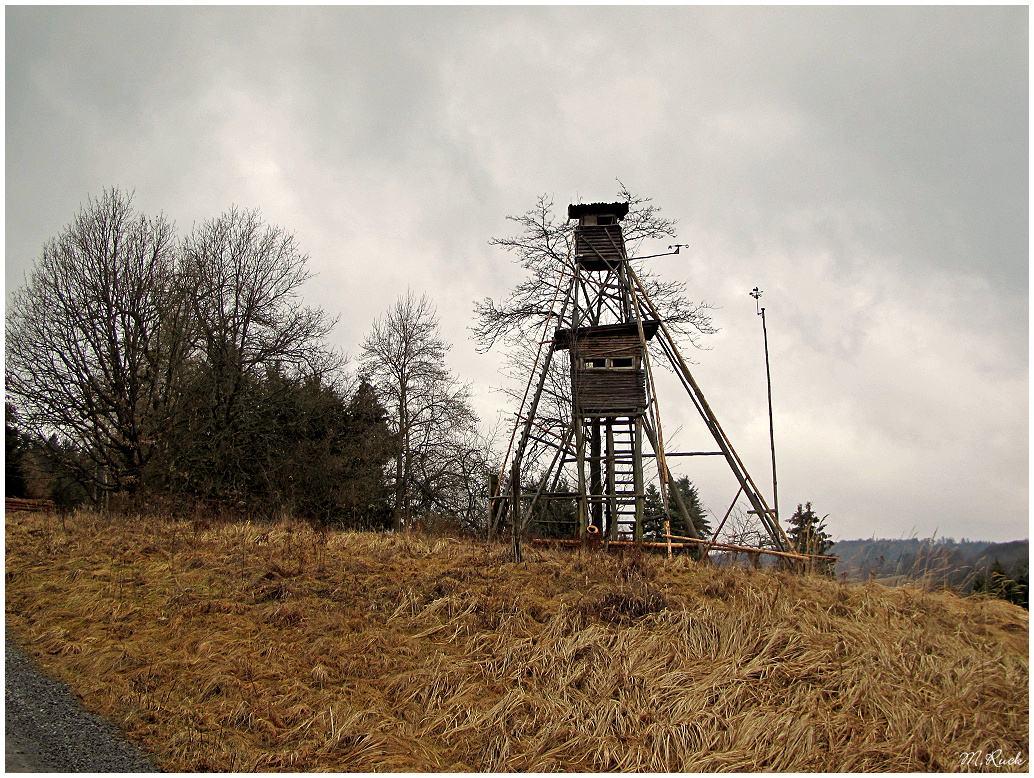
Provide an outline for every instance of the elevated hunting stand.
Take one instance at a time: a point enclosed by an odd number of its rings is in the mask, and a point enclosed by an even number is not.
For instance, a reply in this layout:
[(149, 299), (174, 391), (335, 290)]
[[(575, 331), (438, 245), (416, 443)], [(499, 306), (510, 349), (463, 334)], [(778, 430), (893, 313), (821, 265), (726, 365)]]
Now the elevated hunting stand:
[[(643, 461), (654, 459), (664, 519), (663, 541), (670, 555), (672, 545), (702, 545), (704, 550), (737, 548), (716, 542), (721, 525), (711, 538), (700, 538), (680, 490), (674, 487), (666, 459), (677, 456), (722, 456), (740, 485), (733, 505), (743, 493), (771, 543), (767, 552), (782, 556), (799, 557), (710, 408), (669, 330), (627, 257), (621, 222), (628, 215), (628, 203), (570, 204), (568, 218), (577, 220), (568, 256), (510, 440), (510, 446), (498, 479), (493, 479), (489, 523), (489, 536), (497, 536), (508, 523), (518, 560), (521, 534), (552, 537), (560, 542), (595, 540), (608, 545), (644, 543), (647, 470)], [(666, 452), (650, 352), (669, 362), (718, 447), (716, 451)], [(673, 535), (669, 522), (669, 500), (673, 500), (684, 534)]]

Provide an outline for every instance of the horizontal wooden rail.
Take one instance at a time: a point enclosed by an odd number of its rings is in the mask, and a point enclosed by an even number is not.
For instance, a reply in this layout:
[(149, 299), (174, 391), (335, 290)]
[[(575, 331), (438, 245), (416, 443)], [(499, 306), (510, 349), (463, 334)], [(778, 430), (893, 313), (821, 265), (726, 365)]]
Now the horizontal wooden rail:
[[(724, 456), (724, 453), (720, 451), (683, 452), (670, 452), (664, 451), (664, 458), (687, 456)], [(645, 458), (654, 458), (658, 455), (650, 453), (645, 453), (641, 456)]]
[[(740, 553), (757, 553), (805, 560), (809, 559), (838, 560), (836, 556), (819, 555), (783, 552), (752, 547), (718, 543), (710, 544), (710, 550), (730, 551)], [(709, 541), (674, 535), (666, 535), (666, 537), (694, 544), (709, 545)]]
[(14, 498), (5, 498), (5, 512), (9, 513), (18, 511), (25, 512), (46, 512), (53, 511), (55, 508), (53, 501), (49, 500)]
[[(765, 549), (727, 544), (714, 544), (710, 549), (748, 553), (756, 553), (805, 560), (809, 559), (832, 560), (838, 560), (835, 556), (796, 554)], [(586, 541), (575, 539), (564, 539), (532, 538), (529, 542), (534, 546), (546, 546), (551, 545), (563, 547), (578, 547), (587, 545)], [(633, 540), (614, 540), (606, 541), (602, 539), (599, 543), (607, 542), (607, 546), (618, 547), (631, 547), (640, 546), (650, 548), (667, 548), (668, 544), (664, 542), (653, 542), (645, 541), (641, 543)], [(707, 545), (706, 541), (680, 536), (668, 535), (664, 536), (680, 541), (671, 543), (671, 548), (686, 548), (695, 545)]]
[[(599, 535), (594, 535), (600, 545), (606, 542), (610, 547), (631, 547), (640, 546), (650, 548), (667, 548), (668, 544), (663, 542), (645, 542), (639, 543), (633, 540), (607, 540)], [(578, 547), (589, 544), (581, 540), (575, 539), (563, 539), (533, 538), (529, 541), (532, 546), (545, 546), (552, 545), (564, 547)], [(672, 543), (671, 548), (684, 548), (687, 544), (677, 543)]]

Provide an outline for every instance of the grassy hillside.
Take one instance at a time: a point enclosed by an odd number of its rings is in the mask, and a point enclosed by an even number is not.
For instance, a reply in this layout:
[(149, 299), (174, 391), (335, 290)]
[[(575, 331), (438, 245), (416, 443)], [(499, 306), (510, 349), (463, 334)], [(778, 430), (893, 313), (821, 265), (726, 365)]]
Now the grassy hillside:
[(1028, 613), (1007, 603), (906, 587), (892, 589), (765, 571), (714, 569), (682, 559), (527, 550), (525, 563), (513, 565), (503, 547), (413, 536), (319, 534), (299, 525), (256, 526), (104, 519), (85, 513), (68, 519), (15, 513), (6, 517), (6, 601), (8, 624), (45, 667), (71, 684), (90, 709), (104, 713), (152, 752), (163, 769), (178, 771), (451, 770), (474, 771), (957, 770), (963, 752), (1000, 752), (999, 760), (1028, 755)]

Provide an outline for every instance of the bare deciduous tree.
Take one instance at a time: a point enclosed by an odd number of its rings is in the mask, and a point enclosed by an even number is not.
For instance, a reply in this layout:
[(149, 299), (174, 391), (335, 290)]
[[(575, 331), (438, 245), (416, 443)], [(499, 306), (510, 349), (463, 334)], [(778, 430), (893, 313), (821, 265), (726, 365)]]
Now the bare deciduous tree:
[(182, 274), (196, 290), (192, 307), (195, 343), (212, 375), (212, 411), (225, 421), (233, 417), (235, 399), (246, 376), (260, 375), (263, 369), (274, 366), (307, 375), (318, 374), (339, 366), (327, 351), (323, 340), (334, 324), (321, 310), (301, 306), (299, 299), (301, 285), (311, 277), (306, 267), (308, 257), (299, 251), (294, 236), (275, 225), (265, 225), (257, 211), (242, 211), (235, 208), (203, 225), (184, 241)]
[(56, 452), (77, 449), (80, 454), (64, 463), (84, 482), (98, 490), (133, 491), (139, 487), (144, 470), (158, 457), (174, 423), (181, 394), (181, 369), (190, 347), (184, 330), (185, 302), (176, 278), (174, 228), (163, 216), (152, 220), (133, 212), (130, 195), (111, 189), (87, 204), (59, 237), (48, 242), (26, 286), (14, 292), (6, 320), (6, 386), (26, 429), (43, 440), (55, 435), (64, 445), (51, 448)]
[(349, 450), (351, 435), (388, 433), (372, 419), (377, 410), (351, 408), (343, 382), (343, 361), (324, 342), (333, 321), (300, 303), (300, 288), (310, 275), (293, 237), (277, 227), (264, 224), (256, 212), (233, 210), (203, 225), (178, 245), (170, 222), (135, 215), (129, 197), (115, 189), (88, 203), (60, 236), (47, 244), (27, 286), (15, 292), (7, 316), (7, 389), (36, 460), (47, 456), (56, 466), (35, 468), (54, 485), (73, 479), (98, 491), (125, 492), (168, 490), (268, 514), (292, 506), (321, 521), (329, 521), (362, 498), (378, 490), (371, 487), (349, 496), (335, 486), (347, 472), (370, 481), (383, 477), (384, 443), (358, 457)]
[(463, 440), (474, 432), (477, 420), (470, 406), (468, 388), (453, 377), (445, 364), (445, 356), (450, 347), (441, 337), (436, 312), (426, 296), (417, 297), (410, 291), (376, 321), (362, 345), (361, 375), (375, 387), (381, 400), (392, 415), (396, 434), (394, 491), (395, 499), (396, 529), (402, 529), (414, 511), (450, 510), (449, 492), (456, 489), (456, 480), (471, 470)]
[[(195, 356), (191, 384), (192, 415), (190, 435), (180, 440), (177, 458), (179, 472), (188, 474), (189, 489), (203, 495), (234, 498), (251, 475), (237, 459), (265, 422), (261, 406), (277, 400), (264, 394), (274, 383), (285, 392), (295, 391), (306, 382), (327, 377), (333, 380), (344, 360), (326, 348), (325, 337), (334, 324), (321, 310), (304, 307), (299, 300), (300, 287), (311, 277), (306, 267), (307, 256), (301, 253), (293, 236), (277, 226), (265, 224), (257, 212), (233, 209), (204, 224), (184, 241), (181, 277), (195, 292), (191, 297), (191, 332)], [(274, 373), (277, 381), (262, 383)]]
[[(499, 304), (490, 297), (475, 305), (476, 324), (473, 328), (474, 337), (484, 351), (499, 343), (509, 346), (537, 341), (548, 318), (556, 316), (554, 299), (564, 296), (570, 272), (574, 227), (564, 214), (557, 216), (551, 197), (541, 195), (533, 208), (523, 215), (507, 217), (520, 227), (519, 235), (493, 239), (491, 243), (514, 253), (517, 261), (529, 274)], [(662, 281), (633, 259), (636, 271), (671, 332), (697, 345), (699, 335), (714, 333), (709, 313), (710, 306), (705, 303), (691, 303), (686, 297), (685, 283), (675, 281)], [(622, 184), (617, 199), (629, 204), (628, 214), (622, 221), (622, 231), (629, 254), (633, 258), (640, 244), (649, 239), (674, 239), (676, 223), (660, 216), (659, 209), (649, 199), (634, 195)], [(566, 326), (564, 321), (556, 321), (556, 327)]]

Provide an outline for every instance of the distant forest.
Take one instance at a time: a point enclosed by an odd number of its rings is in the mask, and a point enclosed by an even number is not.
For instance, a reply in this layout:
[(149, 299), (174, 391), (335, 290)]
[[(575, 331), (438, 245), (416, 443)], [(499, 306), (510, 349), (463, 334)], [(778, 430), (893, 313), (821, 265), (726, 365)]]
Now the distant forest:
[(851, 580), (865, 581), (871, 578), (886, 583), (896, 583), (908, 579), (921, 579), (938, 586), (945, 586), (964, 593), (987, 593), (1002, 597), (1027, 609), (1028, 600), (1029, 540), (1022, 540), (1000, 543), (962, 539), (958, 542), (952, 538), (928, 539), (878, 539), (839, 541), (830, 552), (838, 557), (837, 572)]

